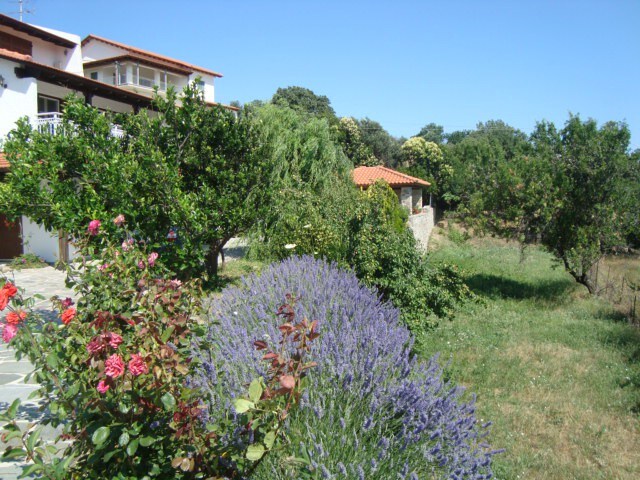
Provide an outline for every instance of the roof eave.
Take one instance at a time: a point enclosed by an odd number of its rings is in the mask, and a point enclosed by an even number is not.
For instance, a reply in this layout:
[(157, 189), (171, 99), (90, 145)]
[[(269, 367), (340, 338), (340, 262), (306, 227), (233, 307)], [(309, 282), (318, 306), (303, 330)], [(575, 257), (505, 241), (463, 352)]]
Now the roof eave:
[(178, 65), (185, 66), (198, 72), (207, 74), (221, 79), (223, 75), (217, 72), (200, 67), (175, 59), (159, 54), (134, 47), (101, 37), (93, 34), (89, 34), (80, 42), (83, 47), (90, 41), (95, 40), (102, 42), (130, 52), (136, 52), (170, 62), (175, 63)]
[(6, 15), (0, 14), (0, 25), (4, 25), (15, 30), (54, 44), (66, 48), (74, 48), (78, 45), (70, 40), (59, 36), (26, 23), (20, 21)]

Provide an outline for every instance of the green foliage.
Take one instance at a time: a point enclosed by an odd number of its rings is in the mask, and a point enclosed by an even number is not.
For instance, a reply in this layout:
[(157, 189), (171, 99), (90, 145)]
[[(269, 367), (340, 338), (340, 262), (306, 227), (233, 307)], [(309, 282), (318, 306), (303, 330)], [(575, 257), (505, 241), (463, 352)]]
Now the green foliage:
[[(3, 441), (19, 440), (21, 446), (9, 448), (2, 458), (21, 458), (31, 462), (23, 473), (46, 478), (244, 478), (260, 458), (257, 454), (257, 444), (235, 444), (231, 446), (217, 440), (234, 433), (232, 411), (212, 425), (203, 422), (200, 393), (186, 386), (189, 373), (199, 362), (191, 356), (191, 335), (197, 335), (202, 328), (199, 299), (201, 294), (197, 283), (184, 283), (170, 278), (171, 274), (162, 264), (162, 257), (131, 240), (115, 247), (101, 233), (99, 224), (92, 222), (89, 233), (78, 243), (83, 254), (78, 265), (69, 268), (67, 277), (79, 296), (77, 307), (70, 299), (53, 299), (62, 323), (48, 321), (32, 312), (33, 300), (22, 298), (13, 287), (3, 288), (0, 297), (12, 299), (10, 309), (20, 323), (12, 332), (5, 323), (3, 339), (11, 342), (18, 359), (24, 356), (35, 366), (32, 377), (40, 386), (37, 393), (49, 413), (37, 427), (21, 429), (15, 418), (17, 402), (3, 415)], [(286, 415), (266, 418), (262, 410), (254, 417), (262, 422), (254, 427), (257, 440), (271, 447)], [(70, 441), (62, 450), (42, 440), (41, 432), (48, 425), (62, 429), (59, 439)], [(267, 393), (257, 392), (253, 384), (248, 390), (254, 406), (266, 406)], [(270, 387), (290, 371), (281, 369), (263, 380)], [(315, 326), (301, 322), (304, 339), (315, 338)], [(295, 378), (299, 379), (309, 366), (295, 363)], [(293, 409), (296, 404), (288, 400), (282, 413)], [(300, 383), (293, 391), (298, 398), (303, 388)], [(260, 431), (275, 422), (263, 437)], [(124, 219), (119, 219), (117, 228), (122, 228)]]
[(420, 131), (417, 136), (422, 138), (426, 141), (435, 143), (439, 145), (443, 144), (445, 139), (444, 128), (440, 125), (433, 123), (429, 123), (423, 127)]
[(499, 120), (479, 123), (475, 131), (458, 131), (447, 135), (447, 144), (442, 146), (443, 154), (443, 164), (446, 170), (442, 180), (437, 185), (438, 189), (439, 207), (456, 207), (460, 204), (467, 204), (470, 200), (470, 196), (479, 190), (492, 175), (498, 164), (509, 162), (517, 156), (530, 154), (531, 147), (524, 133)]
[(405, 167), (400, 169), (402, 171), (418, 178), (425, 179), (432, 184), (429, 188), (430, 193), (437, 195), (441, 193), (449, 191), (449, 184), (453, 174), (453, 168), (445, 162), (441, 148), (435, 143), (426, 141), (421, 137), (413, 137), (402, 144), (402, 149)]
[[(268, 210), (256, 224), (251, 233), (251, 255), (263, 259), (281, 259), (293, 253), (318, 255), (336, 259), (344, 256), (348, 225), (345, 220), (353, 208), (356, 191), (350, 176), (352, 166), (339, 147), (334, 143), (331, 130), (325, 120), (302, 115), (292, 110), (267, 105), (255, 111), (255, 120), (260, 126), (260, 138), (263, 145), (267, 145), (266, 154), (274, 167), (268, 180), (273, 193)], [(293, 244), (296, 248), (284, 248)]]
[(418, 250), (412, 233), (406, 226), (406, 211), (400, 207), (396, 195), (386, 183), (378, 182), (361, 194), (361, 199), (357, 213), (351, 223), (351, 239), (348, 262), (353, 267), (356, 274), (365, 284), (378, 287), (385, 298), (400, 308), (403, 321), (416, 333), (431, 328), (437, 323), (438, 319), (452, 314), (455, 306), (472, 297), (459, 272), (453, 267), (447, 265), (439, 266), (430, 265)]
[[(169, 91), (167, 98), (156, 98), (157, 115), (137, 114), (122, 114), (113, 119), (75, 97), (68, 98), (63, 114), (63, 123), (54, 134), (34, 130), (25, 119), (20, 121), (5, 145), (5, 151), (13, 166), (0, 190), (0, 203), (11, 216), (25, 215), (49, 229), (65, 231), (79, 239), (90, 219), (103, 219), (107, 233), (116, 231), (107, 225), (116, 214), (125, 214), (138, 239), (143, 239), (163, 251), (167, 264), (184, 278), (197, 275), (205, 269), (205, 254), (209, 251), (206, 269), (211, 275), (217, 275), (217, 255), (226, 241), (249, 227), (266, 210), (269, 189), (266, 181), (269, 171), (268, 158), (260, 153), (254, 124), (246, 114), (235, 120), (234, 114), (222, 108), (207, 106), (198, 90), (190, 86), (184, 90), (178, 109), (176, 95)], [(119, 139), (111, 134), (111, 123), (114, 119), (121, 125), (125, 135)], [(178, 233), (177, 241), (171, 243), (166, 240), (170, 229)]]
[(466, 205), (475, 224), (524, 243), (539, 241), (560, 260), (571, 275), (590, 290), (595, 291), (589, 275), (593, 265), (614, 246), (622, 243), (629, 224), (628, 220), (637, 210), (637, 206), (624, 200), (630, 191), (633, 165), (627, 154), (630, 135), (626, 124), (610, 122), (599, 128), (594, 120), (583, 121), (572, 115), (559, 132), (552, 123), (539, 123), (532, 135), (530, 148), (512, 148), (510, 157), (494, 158), (489, 166), (483, 170), (483, 182), (477, 184)]
[(328, 97), (317, 95), (309, 89), (297, 86), (291, 86), (286, 88), (279, 88), (273, 96), (270, 102), (278, 106), (290, 108), (300, 113), (304, 113), (321, 118), (323, 118), (333, 124), (337, 122), (337, 118)]
[(32, 253), (27, 253), (14, 258), (9, 264), (12, 269), (18, 270), (23, 269), (38, 268), (42, 268), (48, 265), (43, 259), (36, 255)]
[(255, 110), (255, 119), (259, 121), (263, 144), (269, 145), (274, 167), (270, 180), (274, 193), (269, 211), (253, 229), (250, 255), (264, 260), (284, 258), (288, 256), (308, 254), (326, 258), (342, 265), (350, 265), (365, 283), (376, 286), (405, 313), (415, 318), (414, 324), (432, 325), (435, 320), (425, 320), (430, 316), (444, 316), (450, 314), (456, 299), (464, 294), (437, 299), (440, 278), (433, 275), (418, 251), (412, 233), (406, 226), (407, 214), (399, 204), (397, 196), (386, 184), (374, 185), (365, 192), (358, 193), (351, 179), (349, 162), (332, 140), (331, 131), (326, 121), (298, 114), (292, 110), (267, 105)]
[(371, 150), (363, 141), (360, 129), (356, 121), (350, 117), (342, 117), (339, 122), (338, 129), (339, 133), (338, 140), (342, 147), (345, 154), (356, 167), (361, 165), (370, 166), (378, 165), (380, 162), (373, 154)]
[(392, 136), (384, 129), (380, 123), (368, 118), (364, 118), (357, 121), (360, 130), (362, 141), (371, 151), (377, 160), (384, 165), (394, 167), (401, 163), (402, 159), (401, 144), (399, 140)]

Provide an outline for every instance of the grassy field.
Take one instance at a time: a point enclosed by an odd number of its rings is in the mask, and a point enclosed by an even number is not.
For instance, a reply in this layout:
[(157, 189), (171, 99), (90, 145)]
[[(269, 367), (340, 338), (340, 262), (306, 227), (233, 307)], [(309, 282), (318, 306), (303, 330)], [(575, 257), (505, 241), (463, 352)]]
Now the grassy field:
[(456, 264), (466, 270), (467, 281), (481, 301), (466, 307), (451, 321), (444, 321), (441, 326), (419, 342), (419, 350), (425, 357), (439, 351), (443, 362), (450, 360), (446, 375), (477, 394), (477, 411), (480, 418), (493, 421), (490, 444), (507, 451), (495, 458), (495, 477), (502, 479), (640, 479), (640, 330), (629, 325), (605, 300), (591, 297), (543, 251), (531, 248), (522, 264), (517, 246), (487, 239), (451, 242), (445, 235), (436, 238), (437, 245), (432, 255), (433, 259)]

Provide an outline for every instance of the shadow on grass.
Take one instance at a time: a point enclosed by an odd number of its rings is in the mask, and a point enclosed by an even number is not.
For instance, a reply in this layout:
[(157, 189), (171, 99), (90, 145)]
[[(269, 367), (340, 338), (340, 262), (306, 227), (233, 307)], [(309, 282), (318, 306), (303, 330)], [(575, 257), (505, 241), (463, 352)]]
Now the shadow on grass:
[(625, 361), (628, 366), (628, 370), (624, 377), (616, 379), (619, 387), (625, 389), (629, 389), (633, 391), (634, 404), (631, 408), (631, 412), (635, 414), (640, 414), (640, 329), (635, 325), (630, 325), (628, 319), (624, 315), (619, 312), (613, 311), (607, 311), (603, 309), (598, 316), (599, 318), (613, 322), (628, 325), (620, 325), (607, 330), (600, 338), (601, 343), (607, 347), (612, 347), (622, 352)]
[(567, 299), (567, 293), (576, 285), (571, 281), (567, 280), (539, 281), (534, 284), (515, 280), (491, 274), (479, 273), (466, 278), (466, 282), (470, 289), (477, 295), (493, 299), (499, 298), (521, 300), (531, 299), (548, 302), (559, 303)]

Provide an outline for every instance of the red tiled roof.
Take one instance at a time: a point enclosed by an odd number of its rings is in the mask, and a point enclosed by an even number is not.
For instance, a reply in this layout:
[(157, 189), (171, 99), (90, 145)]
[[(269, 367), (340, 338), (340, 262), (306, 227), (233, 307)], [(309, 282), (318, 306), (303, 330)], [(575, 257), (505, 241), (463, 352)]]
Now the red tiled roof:
[(368, 167), (361, 166), (354, 169), (353, 174), (353, 179), (357, 186), (362, 187), (367, 187), (379, 180), (385, 180), (391, 187), (414, 186), (430, 186), (431, 184), (424, 180), (404, 174), (395, 170), (381, 166)]
[(75, 48), (76, 43), (66, 38), (54, 34), (39, 27), (25, 23), (3, 14), (0, 14), (0, 24), (29, 35), (66, 48)]
[(2, 152), (0, 152), (0, 172), (4, 171), (8, 171), (10, 166), (9, 163), (6, 158)]
[(132, 53), (136, 53), (161, 60), (175, 64), (184, 68), (190, 69), (218, 77), (222, 77), (222, 74), (175, 59), (124, 44), (91, 34), (82, 40), (81, 45), (84, 47), (86, 43), (92, 40), (96, 40), (125, 50)]
[(83, 65), (84, 69), (88, 69), (121, 61), (127, 61), (127, 60), (141, 63), (142, 65), (146, 65), (166, 70), (175, 73), (186, 75), (193, 73), (193, 69), (183, 67), (173, 62), (170, 62), (135, 53), (126, 53), (128, 54), (105, 58), (97, 60), (86, 62)]

